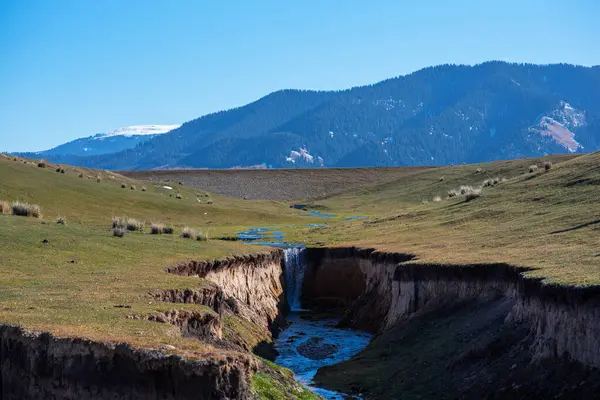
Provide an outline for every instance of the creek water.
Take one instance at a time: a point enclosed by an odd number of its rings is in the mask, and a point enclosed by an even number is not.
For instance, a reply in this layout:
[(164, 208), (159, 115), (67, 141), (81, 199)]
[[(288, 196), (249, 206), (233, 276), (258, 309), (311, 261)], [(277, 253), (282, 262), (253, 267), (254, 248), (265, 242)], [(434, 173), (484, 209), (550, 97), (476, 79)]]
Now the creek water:
[[(253, 228), (238, 233), (238, 238), (252, 244), (282, 248), (284, 252), (284, 274), (286, 293), (286, 298), (291, 310), (286, 319), (286, 326), (280, 333), (275, 342), (275, 347), (279, 354), (274, 362), (291, 370), (298, 381), (315, 393), (328, 400), (339, 400), (351, 398), (360, 399), (346, 394), (317, 387), (312, 380), (320, 367), (338, 363), (349, 359), (367, 346), (373, 336), (363, 332), (337, 328), (338, 318), (322, 318), (314, 311), (301, 309), (301, 299), (303, 282), (306, 269), (305, 246), (301, 244), (294, 244), (285, 242), (282, 233), (268, 228)], [(308, 224), (318, 226), (325, 224)]]
[(348, 359), (362, 350), (371, 341), (371, 335), (353, 330), (336, 328), (339, 319), (325, 318), (320, 318), (313, 312), (301, 308), (301, 293), (306, 266), (304, 245), (284, 245), (284, 265), (284, 272), (287, 298), (291, 311), (286, 318), (287, 326), (279, 335), (275, 343), (275, 347), (279, 354), (274, 362), (293, 371), (297, 380), (314, 392), (329, 400), (347, 398), (347, 395), (314, 386), (313, 378), (320, 367), (337, 363)]

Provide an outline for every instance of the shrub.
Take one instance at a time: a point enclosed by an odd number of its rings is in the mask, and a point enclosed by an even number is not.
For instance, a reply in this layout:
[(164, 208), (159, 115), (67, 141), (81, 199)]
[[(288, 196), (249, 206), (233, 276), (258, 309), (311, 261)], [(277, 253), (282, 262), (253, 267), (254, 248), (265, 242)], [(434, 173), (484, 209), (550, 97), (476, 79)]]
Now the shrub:
[(119, 237), (123, 237), (125, 235), (126, 231), (124, 228), (120, 227), (116, 227), (114, 228), (113, 229), (113, 236)]
[(11, 213), (11, 209), (10, 205), (8, 201), (0, 201), (0, 214), (7, 214)]
[(466, 195), (467, 192), (470, 192), (474, 190), (472, 186), (462, 185), (461, 185), (459, 189), (459, 193), (462, 195)]
[(175, 229), (171, 226), (164, 226), (163, 231), (164, 234), (173, 234), (174, 230)]
[(453, 190), (448, 191), (448, 197), (450, 198), (458, 196), (459, 192), (457, 190), (453, 189)]
[(163, 234), (165, 228), (163, 224), (157, 223), (152, 223), (150, 226), (150, 233), (153, 234)]
[(60, 167), (58, 168), (56, 168), (56, 172), (59, 173), (60, 173), (61, 169)]
[(66, 221), (67, 221), (65, 216), (59, 216), (61, 215), (57, 216), (56, 221), (57, 224), (66, 225)]
[(136, 190), (136, 185), (132, 184), (130, 186), (131, 191), (132, 190)]
[(15, 161), (17, 161), (19, 160), (15, 157), (14, 156), (13, 161), (17, 162)]
[(96, 181), (99, 182), (101, 182), (102, 178), (101, 179), (101, 175), (97, 175)]
[(176, 196), (177, 199), (182, 199), (182, 195), (179, 193), (177, 193)]
[(135, 219), (131, 218), (132, 219), (127, 218), (129, 219), (126, 219), (126, 229), (129, 231), (141, 231), (144, 229), (144, 225), (145, 225), (143, 221), (139, 221)]
[(145, 186), (141, 186), (141, 191), (145, 192), (147, 190)]
[(121, 188), (125, 189), (126, 187), (127, 189), (127, 185), (125, 183), (121, 183)]
[(529, 167), (529, 171), (530, 173), (534, 173), (534, 172), (538, 171), (538, 166), (536, 165), (530, 165)]
[(188, 227), (184, 227), (182, 231), (182, 237), (185, 238), (195, 238), (197, 234), (197, 232), (193, 229)]
[(42, 168), (46, 168), (46, 166), (47, 166), (45, 161), (44, 160), (40, 160), (37, 164), (38, 167)]
[(113, 217), (112, 222), (112, 227), (115, 228), (124, 228), (126, 224), (126, 223), (125, 219), (117, 217)]
[(471, 190), (470, 190), (465, 193), (465, 197), (466, 201), (471, 201), (481, 196), (481, 189), (475, 189), (471, 188)]
[(78, 176), (79, 178), (83, 178), (84, 176), (84, 174), (83, 173), (79, 173)]
[(213, 204), (213, 200), (212, 199), (208, 199), (206, 203), (209, 204)]
[(11, 207), (13, 215), (30, 217), (37, 218), (41, 218), (42, 216), (40, 206), (35, 204), (30, 204), (17, 201), (12, 203)]
[(488, 187), (493, 185), (493, 180), (491, 179), (487, 179), (483, 181), (482, 186), (484, 187)]
[(548, 161), (545, 161), (543, 165), (544, 165), (544, 167), (545, 171), (549, 171), (552, 167), (552, 162)]
[(482, 173), (483, 172), (482, 168), (477, 168), (476, 173)]
[(60, 171), (61, 174), (65, 174), (65, 172), (64, 168), (61, 168)]
[(434, 202), (441, 202), (442, 200), (443, 199), (439, 196), (435, 196), (433, 199)]
[(439, 178), (440, 183), (441, 182), (444, 181), (444, 176), (443, 176)]
[(427, 204), (430, 202), (426, 199), (424, 199), (423, 201), (422, 199), (422, 204)]
[(197, 241), (208, 241), (208, 235), (200, 233), (196, 233), (195, 237)]

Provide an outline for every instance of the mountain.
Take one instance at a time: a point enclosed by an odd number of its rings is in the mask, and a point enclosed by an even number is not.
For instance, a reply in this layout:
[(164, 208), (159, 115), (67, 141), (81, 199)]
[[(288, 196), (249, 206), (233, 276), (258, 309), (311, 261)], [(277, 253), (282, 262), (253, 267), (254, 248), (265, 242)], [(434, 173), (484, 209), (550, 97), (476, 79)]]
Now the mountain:
[(493, 61), (473, 66), (447, 65), (426, 68), (405, 76), (401, 76), (370, 85), (339, 91), (317, 91), (284, 90), (272, 93), (245, 106), (204, 116), (185, 123), (179, 128), (118, 153), (80, 157), (71, 161), (84, 166), (112, 169), (141, 169), (187, 167), (225, 168), (263, 165), (271, 167), (332, 167), (434, 165), (539, 156), (544, 154), (592, 151), (600, 148), (600, 67), (586, 67), (563, 64), (547, 65), (515, 64)]
[(45, 151), (24, 153), (17, 153), (18, 155), (26, 157), (43, 158), (51, 159), (57, 157), (71, 157), (76, 160), (80, 157), (84, 157), (92, 155), (101, 155), (119, 152), (128, 149), (134, 148), (139, 144), (147, 141), (161, 134), (164, 134), (180, 127), (182, 125), (140, 125), (126, 127), (103, 133), (99, 133), (91, 136), (74, 140)]

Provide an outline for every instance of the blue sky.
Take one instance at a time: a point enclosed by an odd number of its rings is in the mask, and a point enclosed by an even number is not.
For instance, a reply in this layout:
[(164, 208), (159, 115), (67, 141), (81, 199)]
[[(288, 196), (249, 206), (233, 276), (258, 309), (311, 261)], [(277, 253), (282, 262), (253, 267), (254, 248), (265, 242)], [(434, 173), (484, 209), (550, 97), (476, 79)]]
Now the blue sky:
[(562, 62), (587, 65), (600, 64), (600, 26), (595, 19), (600, 15), (600, 7), (595, 0), (478, 0), (368, 1), (338, 0), (169, 1), (149, 0), (1, 0), (0, 8), (0, 151), (32, 151), (45, 149), (72, 139), (129, 125), (180, 123), (208, 113), (244, 104), (281, 88), (340, 89), (365, 84), (408, 73), (426, 66), (447, 63), (476, 63), (496, 59), (519, 62), (545, 63)]

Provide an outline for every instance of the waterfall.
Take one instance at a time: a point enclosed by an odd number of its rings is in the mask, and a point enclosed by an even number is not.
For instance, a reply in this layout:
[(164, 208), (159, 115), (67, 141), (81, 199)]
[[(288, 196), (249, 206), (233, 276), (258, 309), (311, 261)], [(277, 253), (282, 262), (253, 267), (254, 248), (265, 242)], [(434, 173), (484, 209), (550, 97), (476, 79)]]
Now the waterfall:
[(284, 265), (285, 281), (287, 292), (287, 300), (291, 310), (296, 311), (301, 310), (301, 297), (302, 287), (306, 265), (305, 260), (305, 247), (288, 247), (284, 249)]

